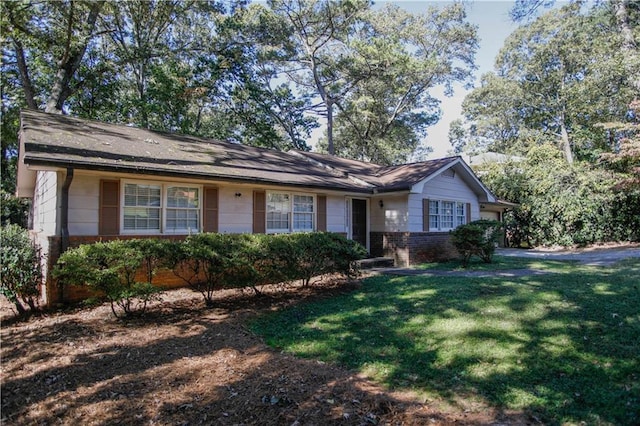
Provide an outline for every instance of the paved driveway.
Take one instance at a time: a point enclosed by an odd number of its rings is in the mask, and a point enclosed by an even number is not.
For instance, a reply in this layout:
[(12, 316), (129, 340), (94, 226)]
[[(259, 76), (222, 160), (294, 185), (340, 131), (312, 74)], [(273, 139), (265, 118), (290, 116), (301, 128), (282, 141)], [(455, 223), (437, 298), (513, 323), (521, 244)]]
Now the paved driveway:
[(523, 249), (500, 248), (496, 250), (496, 255), (517, 257), (534, 258), (552, 260), (575, 260), (587, 265), (603, 266), (610, 265), (627, 258), (640, 258), (640, 246), (628, 246), (624, 247), (604, 248), (594, 248), (579, 250), (567, 250), (553, 251), (533, 249), (529, 250)]
[[(640, 245), (610, 248), (594, 248), (578, 250), (566, 250), (556, 251), (501, 248), (497, 249), (495, 254), (501, 256), (532, 258), (551, 260), (574, 260), (586, 265), (601, 266), (610, 266), (621, 260), (628, 258), (640, 258)], [(514, 277), (547, 274), (548, 270), (528, 269), (499, 270), (491, 271), (461, 271), (425, 270), (410, 268), (391, 268), (384, 267), (367, 269), (367, 273), (407, 276), (452, 276), (475, 277), (488, 277), (493, 276)]]

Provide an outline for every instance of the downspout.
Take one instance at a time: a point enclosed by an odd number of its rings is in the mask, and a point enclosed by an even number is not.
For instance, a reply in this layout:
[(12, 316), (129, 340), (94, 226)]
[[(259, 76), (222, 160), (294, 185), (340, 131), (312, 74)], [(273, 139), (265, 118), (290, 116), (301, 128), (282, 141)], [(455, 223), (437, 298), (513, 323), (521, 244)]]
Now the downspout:
[[(61, 189), (61, 209), (60, 213), (61, 231), (60, 255), (66, 251), (69, 247), (69, 232), (68, 221), (69, 199), (69, 191), (74, 175), (74, 169), (69, 167), (66, 172), (66, 176)], [(64, 301), (64, 293), (63, 286), (58, 282), (58, 302), (61, 303)]]
[(74, 175), (74, 168), (67, 168), (66, 177), (63, 183), (61, 191), (61, 249), (60, 254), (64, 253), (68, 249), (69, 245), (68, 213), (69, 205), (69, 189), (73, 179)]

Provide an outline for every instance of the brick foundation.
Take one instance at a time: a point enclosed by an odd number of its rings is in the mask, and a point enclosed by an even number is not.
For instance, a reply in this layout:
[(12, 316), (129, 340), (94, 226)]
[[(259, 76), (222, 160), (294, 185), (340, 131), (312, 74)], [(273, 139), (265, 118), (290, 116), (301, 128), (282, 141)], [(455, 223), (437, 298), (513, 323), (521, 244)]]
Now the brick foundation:
[(448, 260), (457, 257), (458, 253), (452, 244), (448, 233), (414, 232), (370, 232), (370, 247), (371, 255), (375, 257), (381, 256), (393, 258), (396, 266), (407, 266), (421, 263)]

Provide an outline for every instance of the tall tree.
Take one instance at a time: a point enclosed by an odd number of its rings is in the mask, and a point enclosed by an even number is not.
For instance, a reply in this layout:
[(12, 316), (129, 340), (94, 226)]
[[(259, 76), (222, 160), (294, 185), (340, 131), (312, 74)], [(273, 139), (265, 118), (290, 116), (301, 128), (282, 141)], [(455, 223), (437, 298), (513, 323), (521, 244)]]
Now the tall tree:
[(362, 16), (370, 7), (370, 0), (337, 1), (331, 0), (312, 1), (302, 0), (272, 0), (268, 4), (290, 29), (294, 45), (293, 56), (282, 64), (282, 72), (304, 91), (318, 96), (324, 109), (321, 113), (327, 117), (327, 130), (328, 152), (334, 155), (333, 130), (333, 118), (334, 106), (350, 92), (358, 81), (368, 75), (353, 74), (350, 65), (353, 55), (348, 42), (351, 35), (362, 21)]
[[(496, 73), (483, 77), (483, 86), (472, 93), (464, 103), (464, 113), (478, 124), (477, 129), (490, 140), (494, 148), (505, 150), (504, 142), (511, 147), (522, 142), (524, 136), (540, 141), (550, 137), (557, 140), (567, 162), (571, 163), (576, 152), (581, 158), (596, 158), (599, 152), (611, 149), (608, 135), (595, 124), (626, 115), (628, 101), (633, 92), (624, 63), (624, 55), (619, 48), (620, 39), (615, 36), (617, 28), (608, 8), (601, 6), (584, 13), (578, 4), (571, 4), (558, 10), (546, 14), (516, 30), (506, 41), (496, 61)], [(506, 128), (510, 137), (502, 141), (497, 137)], [(500, 98), (507, 99), (501, 105)], [(545, 137), (539, 138), (540, 130)]]
[[(2, 2), (2, 32), (12, 46), (11, 55), (15, 61), (20, 77), (26, 104), (31, 108), (37, 108), (44, 104), (44, 111), (62, 113), (66, 99), (75, 91), (74, 78), (92, 39), (96, 37), (96, 24), (105, 2), (99, 1), (67, 0), (38, 2), (24, 1), (10, 1)], [(48, 76), (33, 75), (41, 72), (39, 60), (43, 61), (51, 71)], [(36, 80), (47, 77), (47, 87), (38, 87)]]
[(426, 135), (428, 126), (435, 124), (440, 117), (439, 101), (431, 93), (435, 87), (444, 86), (447, 94), (452, 94), (454, 82), (470, 87), (474, 68), (474, 57), (477, 46), (476, 28), (467, 22), (465, 10), (461, 3), (442, 6), (431, 6), (422, 14), (414, 15), (394, 5), (389, 5), (379, 10), (371, 10), (365, 16), (365, 23), (359, 27), (349, 43), (355, 53), (349, 65), (359, 71), (351, 73), (369, 76), (356, 82), (352, 91), (346, 95), (344, 100), (336, 103), (339, 108), (336, 123), (339, 136), (336, 140), (337, 151), (342, 155), (363, 160), (384, 163), (397, 163), (406, 161)]

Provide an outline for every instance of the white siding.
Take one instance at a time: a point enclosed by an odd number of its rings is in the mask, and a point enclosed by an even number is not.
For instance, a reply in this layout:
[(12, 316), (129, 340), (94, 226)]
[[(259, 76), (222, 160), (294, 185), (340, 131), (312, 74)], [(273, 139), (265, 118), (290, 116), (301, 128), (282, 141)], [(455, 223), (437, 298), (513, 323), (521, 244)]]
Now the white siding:
[[(370, 204), (371, 232), (406, 232), (408, 229), (409, 216), (408, 205), (408, 195), (379, 198), (372, 199)], [(383, 208), (380, 207), (380, 200), (383, 204)]]
[(57, 226), (58, 216), (57, 218), (58, 192), (57, 187), (58, 177), (57, 173), (52, 171), (38, 171), (36, 181), (33, 203), (33, 230), (37, 233), (39, 237), (45, 238), (49, 236), (53, 236), (57, 234)]
[[(219, 233), (252, 233), (253, 229), (253, 190), (243, 187), (225, 186), (219, 188)], [(242, 194), (236, 198), (236, 193)]]
[(422, 201), (424, 198), (441, 200), (462, 202), (471, 204), (471, 221), (480, 219), (478, 197), (467, 185), (460, 177), (457, 172), (454, 177), (449, 177), (440, 175), (427, 182), (424, 186), (423, 194), (410, 193), (408, 202), (409, 210), (409, 223), (408, 230), (411, 232), (419, 232), (423, 231), (423, 208)]
[(76, 175), (73, 180), (69, 188), (69, 209), (68, 218), (69, 234), (73, 236), (89, 236), (98, 235), (99, 207), (100, 177), (90, 176)]
[(327, 196), (327, 231), (332, 232), (343, 233), (347, 232), (346, 225), (346, 210), (345, 212), (346, 200), (344, 196)]

